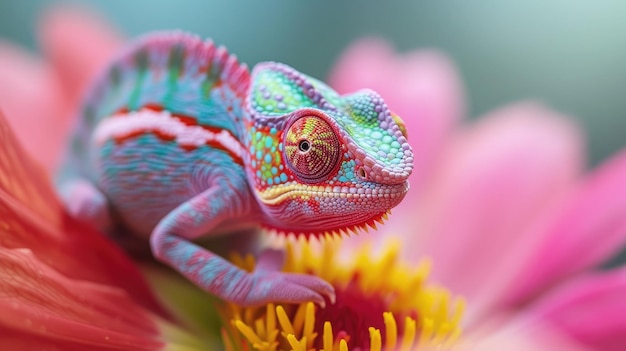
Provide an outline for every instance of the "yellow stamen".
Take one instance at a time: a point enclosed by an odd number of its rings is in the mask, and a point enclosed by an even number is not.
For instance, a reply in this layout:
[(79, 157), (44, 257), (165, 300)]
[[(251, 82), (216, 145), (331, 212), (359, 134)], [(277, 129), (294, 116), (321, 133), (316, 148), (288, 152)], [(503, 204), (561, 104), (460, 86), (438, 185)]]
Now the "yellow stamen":
[(392, 350), (395, 348), (397, 341), (397, 327), (395, 319), (391, 312), (385, 312), (383, 315), (385, 326), (386, 335), (385, 342), (385, 349)]
[(333, 348), (333, 350), (336, 350), (341, 347), (340, 346), (342, 342), (345, 342), (347, 347), (347, 343), (351, 340), (350, 339), (349, 337), (345, 338), (342, 338), (335, 340)]
[(421, 333), (419, 341), (419, 345), (426, 345), (428, 342), (432, 337), (434, 327), (433, 322), (431, 319), (424, 319), (422, 322), (421, 329)]
[(272, 343), (274, 343), (278, 334), (278, 330), (276, 328), (276, 316), (274, 304), (269, 304), (267, 305), (266, 312), (266, 319), (268, 335), (268, 340)]
[(298, 331), (302, 330), (306, 316), (306, 304), (301, 304), (297, 309), (296, 314), (295, 312), (295, 317), (292, 318), (293, 322), (293, 330)]
[(369, 327), (370, 341), (370, 351), (381, 351), (382, 347), (382, 343), (380, 330), (372, 327)]
[(293, 351), (306, 351), (306, 347), (304, 346), (306, 343), (306, 338), (303, 338), (303, 340), (299, 342), (293, 334), (288, 334), (287, 339)]
[(257, 335), (252, 328), (251, 328), (240, 320), (235, 320), (235, 324), (237, 328), (252, 344), (261, 344), (262, 340)]
[[(330, 304), (324, 311), (311, 302), (299, 304), (269, 304), (261, 308), (245, 308), (232, 304), (223, 309), (235, 328), (223, 332), (230, 338), (226, 346), (229, 351), (237, 351), (251, 348), (262, 351), (302, 350), (347, 351), (351, 348), (361, 348), (363, 342), (370, 345), (369, 351), (394, 350), (408, 351), (417, 348), (450, 348), (461, 335), (460, 323), (465, 307), (465, 301), (461, 298), (452, 296), (446, 289), (428, 283), (428, 277), (431, 270), (431, 261), (425, 260), (415, 266), (408, 266), (399, 260), (400, 242), (394, 243), (378, 254), (374, 254), (371, 245), (364, 245), (353, 254), (351, 260), (345, 260), (340, 253), (340, 242), (332, 239), (323, 241), (314, 240), (310, 242), (300, 238), (287, 240), (287, 256), (283, 271), (316, 275), (332, 284), (338, 292), (364, 299), (365, 309), (369, 308), (368, 299), (372, 298), (372, 306), (385, 306), (376, 325), (383, 321), (381, 328), (368, 327), (369, 341), (359, 340), (359, 332), (350, 329), (351, 323), (345, 324), (339, 320), (340, 329), (333, 328), (333, 308), (337, 309), (337, 318), (360, 318), (358, 306)], [(247, 257), (232, 259), (236, 263), (250, 272), (254, 267), (254, 260)], [(315, 318), (331, 318), (317, 323)], [(323, 326), (323, 330), (315, 330), (316, 326)], [(357, 308), (352, 316), (352, 308)]]
[(414, 343), (415, 339), (416, 328), (416, 324), (415, 320), (409, 317), (405, 317), (405, 328), (402, 341), (400, 350), (405, 351), (410, 350)]
[(289, 334), (293, 335), (295, 332), (292, 324), (283, 307), (279, 305), (276, 309), (278, 320), (284, 334)]
[(265, 339), (267, 337), (263, 321), (264, 320), (258, 319), (255, 322), (256, 333), (260, 338), (264, 338)]
[(339, 344), (339, 350), (342, 351), (348, 351), (348, 348), (346, 340), (342, 339)]
[(333, 340), (332, 327), (330, 322), (326, 321), (324, 324), (323, 341), (323, 351), (333, 351)]
[(314, 333), (315, 320), (315, 316), (314, 303), (310, 302), (306, 304), (306, 316), (305, 318), (303, 334), (306, 339), (308, 336), (309, 344), (307, 344), (307, 348), (313, 347), (313, 342), (316, 336), (316, 333)]

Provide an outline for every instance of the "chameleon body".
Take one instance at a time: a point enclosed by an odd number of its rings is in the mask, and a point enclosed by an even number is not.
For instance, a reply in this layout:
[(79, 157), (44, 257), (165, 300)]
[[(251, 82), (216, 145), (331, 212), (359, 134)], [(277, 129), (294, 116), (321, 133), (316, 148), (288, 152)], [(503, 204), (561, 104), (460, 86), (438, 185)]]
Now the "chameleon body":
[(401, 120), (391, 113), (380, 96), (371, 90), (364, 90), (342, 97), (326, 85), (283, 64), (270, 62), (257, 64), (251, 73), (223, 48), (185, 32), (154, 33), (138, 40), (117, 56), (86, 97), (79, 124), (71, 142), (67, 164), (59, 178), (70, 212), (105, 229), (115, 223), (138, 235), (149, 238), (153, 255), (207, 291), (221, 298), (244, 305), (262, 304), (272, 301), (299, 302), (310, 300), (323, 304), (325, 296), (333, 297), (333, 288), (314, 276), (281, 273), (281, 254), (275, 250), (262, 253), (256, 271), (247, 273), (192, 241), (236, 227), (258, 225), (284, 233), (315, 235), (342, 233), (379, 221), (403, 198), (408, 189), (407, 179), (412, 169), (412, 151), (406, 140)]

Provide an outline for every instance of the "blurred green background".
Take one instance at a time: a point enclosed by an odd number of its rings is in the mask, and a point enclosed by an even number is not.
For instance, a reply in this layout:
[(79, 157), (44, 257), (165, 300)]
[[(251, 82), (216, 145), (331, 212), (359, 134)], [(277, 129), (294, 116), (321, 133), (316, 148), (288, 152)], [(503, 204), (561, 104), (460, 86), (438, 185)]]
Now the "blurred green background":
[[(131, 36), (155, 29), (181, 28), (214, 38), (216, 42), (224, 44), (244, 61), (251, 65), (262, 60), (282, 61), (314, 76), (325, 77), (336, 58), (351, 41), (366, 35), (375, 35), (390, 39), (400, 51), (424, 47), (437, 48), (445, 52), (457, 63), (468, 93), (468, 115), (473, 118), (503, 104), (522, 99), (537, 99), (578, 119), (586, 131), (589, 139), (591, 163), (595, 164), (611, 153), (626, 145), (626, 97), (626, 1), (521, 1), (517, 2), (487, 1), (470, 2), (464, 1), (390, 1), (383, 4), (379, 1), (204, 1), (92, 0), (81, 2), (100, 12), (123, 32)], [(4, 1), (0, 3), (0, 35), (36, 50), (36, 41), (33, 31), (40, 13), (56, 1), (44, 0)]]

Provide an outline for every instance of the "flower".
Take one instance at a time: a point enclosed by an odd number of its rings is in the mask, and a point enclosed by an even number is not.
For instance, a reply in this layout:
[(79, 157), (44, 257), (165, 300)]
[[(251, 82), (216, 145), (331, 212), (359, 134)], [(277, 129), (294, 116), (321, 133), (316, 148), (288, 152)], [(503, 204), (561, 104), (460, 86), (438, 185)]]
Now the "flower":
[(432, 279), (463, 295), (469, 301), (465, 323), (468, 334), (491, 321), (504, 319), (509, 322), (500, 325), (546, 325), (593, 349), (618, 350), (626, 343), (626, 321), (619, 311), (624, 311), (626, 270), (622, 268), (600, 272), (596, 268), (618, 252), (626, 240), (626, 200), (624, 182), (626, 178), (626, 151), (622, 151), (589, 174), (583, 174), (583, 142), (579, 130), (568, 118), (535, 103), (518, 103), (498, 110), (470, 125), (457, 125), (463, 104), (460, 84), (451, 63), (442, 54), (431, 51), (415, 51), (398, 57), (386, 42), (375, 39), (366, 39), (355, 44), (343, 54), (330, 77), (330, 84), (345, 93), (366, 86), (379, 91), (393, 110), (405, 119), (410, 143), (422, 154), (416, 154), (416, 173), (410, 180), (412, 188), (378, 236), (394, 232), (400, 235), (405, 247), (404, 258), (415, 260), (429, 257), (434, 261)]

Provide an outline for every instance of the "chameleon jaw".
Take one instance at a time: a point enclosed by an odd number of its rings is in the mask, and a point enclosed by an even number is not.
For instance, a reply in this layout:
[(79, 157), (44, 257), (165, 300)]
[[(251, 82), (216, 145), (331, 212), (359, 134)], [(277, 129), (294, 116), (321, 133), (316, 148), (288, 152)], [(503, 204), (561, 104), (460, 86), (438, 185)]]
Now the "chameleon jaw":
[(263, 191), (256, 191), (257, 196), (265, 205), (277, 205), (286, 201), (299, 199), (308, 200), (312, 197), (335, 198), (354, 199), (361, 198), (373, 200), (377, 198), (398, 199), (402, 199), (408, 191), (409, 187), (408, 182), (395, 186), (388, 186), (383, 189), (354, 188), (334, 186), (320, 186), (296, 184), (290, 184), (273, 187)]
[(377, 231), (377, 227), (376, 223), (383, 224), (387, 219), (392, 210), (386, 210), (386, 211), (376, 214), (370, 218), (358, 224), (351, 225), (342, 227), (338, 227), (325, 230), (312, 230), (306, 229), (298, 230), (283, 228), (265, 223), (261, 223), (261, 228), (265, 229), (271, 235), (283, 237), (303, 237), (307, 240), (311, 238), (334, 238), (354, 235), (358, 235), (360, 230), (364, 230), (369, 233), (369, 227)]

